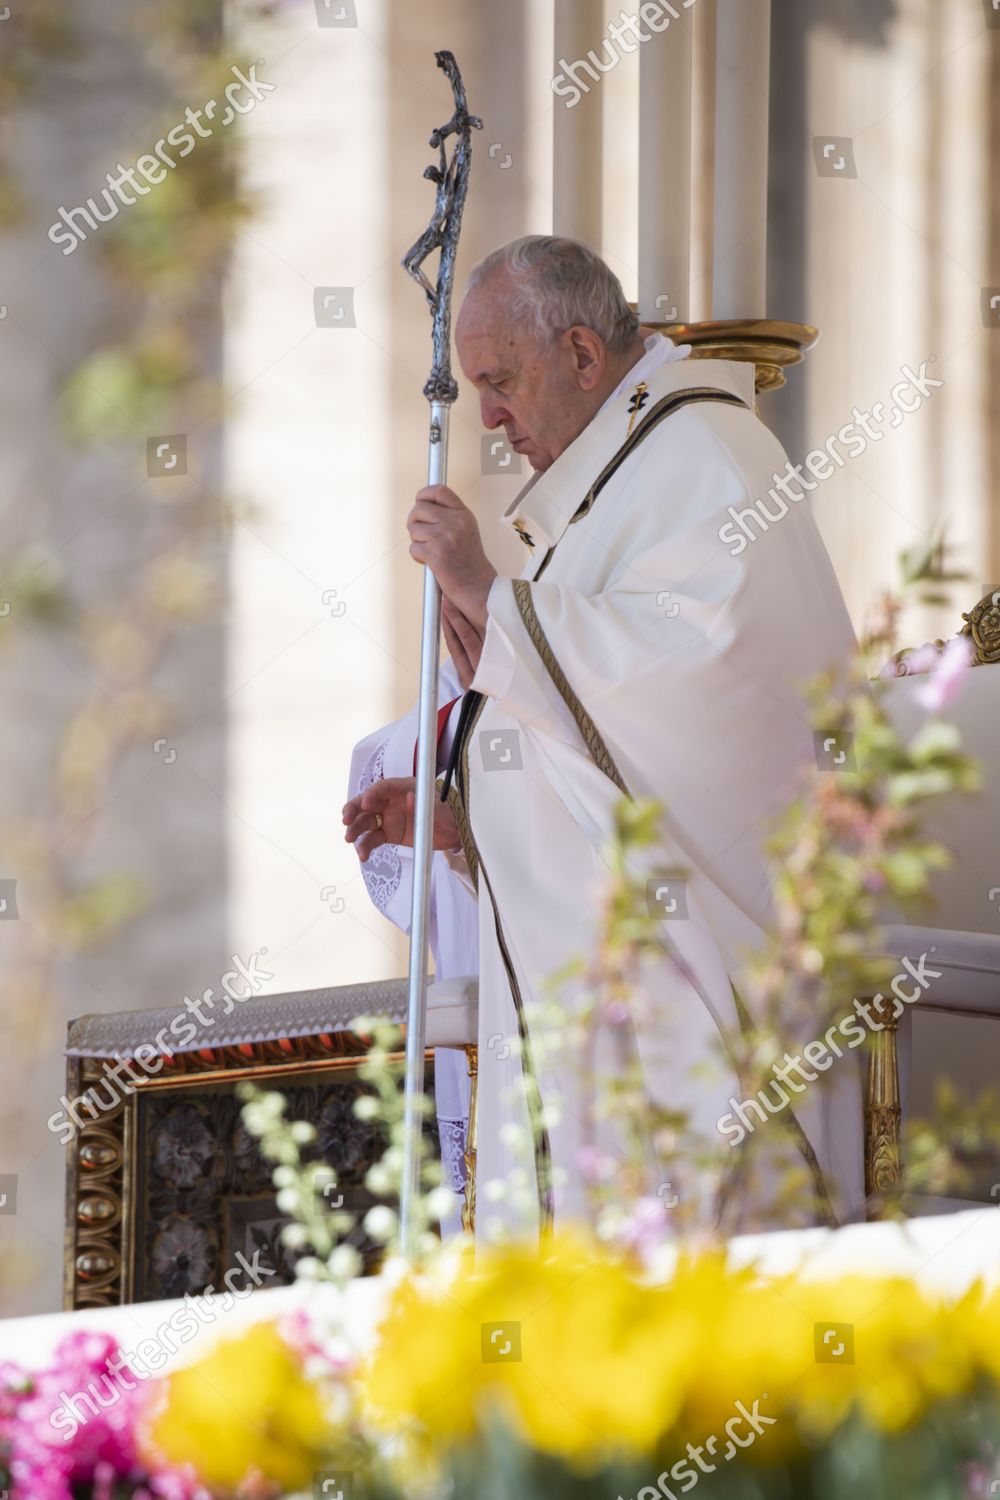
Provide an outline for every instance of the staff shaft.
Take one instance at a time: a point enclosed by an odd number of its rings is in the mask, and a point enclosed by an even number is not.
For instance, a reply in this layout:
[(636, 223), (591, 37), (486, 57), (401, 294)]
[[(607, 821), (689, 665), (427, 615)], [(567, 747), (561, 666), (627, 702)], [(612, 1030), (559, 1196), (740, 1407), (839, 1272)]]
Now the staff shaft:
[[(441, 591), (430, 568), (425, 566), (422, 619), (414, 829), (414, 856), (409, 959), (404, 1114), (404, 1156), (400, 1204), (402, 1253), (411, 1258), (416, 1252), (419, 1223), (415, 1208), (420, 1192), (420, 1148), (425, 1074), (427, 958), (431, 889), (437, 755), (437, 710), (441, 616)], [(430, 434), (428, 468), (428, 486), (446, 483), (450, 404), (430, 402)]]
[[(414, 836), (414, 869), (410, 938), (402, 1176), (400, 1196), (400, 1236), (402, 1252), (412, 1258), (418, 1249), (421, 1146), (424, 1104), (427, 968), (436, 779), (437, 717), (441, 592), (431, 570), (425, 567), (423, 605)], [(471, 161), (471, 130), (482, 129), (482, 120), (470, 115), (460, 71), (451, 51), (436, 51), (435, 61), (451, 82), (455, 109), (450, 120), (432, 132), (429, 144), (439, 151), (439, 163), (426, 169), (424, 176), (436, 184), (435, 207), (430, 223), (403, 259), (403, 267), (421, 285), (432, 313), (433, 363), (424, 393), (430, 405), (428, 485), (443, 485), (446, 480), (449, 413), (458, 392), (450, 367), (451, 295), (460, 229)], [(435, 249), (440, 252), (436, 286), (431, 284), (421, 265)], [(445, 141), (455, 136), (454, 152), (449, 162)]]

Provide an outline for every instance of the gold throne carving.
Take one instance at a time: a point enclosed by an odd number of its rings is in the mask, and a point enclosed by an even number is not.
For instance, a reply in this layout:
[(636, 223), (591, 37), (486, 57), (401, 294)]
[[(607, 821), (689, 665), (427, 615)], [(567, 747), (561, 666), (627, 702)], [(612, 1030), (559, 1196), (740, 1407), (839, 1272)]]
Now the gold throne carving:
[[(899, 1069), (899, 1022), (892, 1018), (892, 1007), (883, 1002), (875, 1008), (884, 1029), (874, 1035), (868, 1059), (864, 1109), (865, 1159), (865, 1188), (871, 1217), (878, 1217), (881, 1210), (879, 1199), (897, 1186), (902, 1175), (901, 1118), (901, 1099)], [(985, 594), (973, 608), (962, 615), (963, 624), (957, 635), (971, 641), (971, 664), (976, 667), (1000, 663), (1000, 592), (1000, 587)], [(896, 676), (908, 676), (906, 658), (911, 648), (895, 653)], [(932, 643), (940, 654), (949, 642), (939, 639)]]

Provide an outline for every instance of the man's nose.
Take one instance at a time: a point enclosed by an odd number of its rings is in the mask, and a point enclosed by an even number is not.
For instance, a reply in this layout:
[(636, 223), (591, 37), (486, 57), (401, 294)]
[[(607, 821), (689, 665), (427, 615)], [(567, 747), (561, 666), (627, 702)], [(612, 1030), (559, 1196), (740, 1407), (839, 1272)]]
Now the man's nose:
[(481, 396), (481, 413), (484, 427), (488, 430), (495, 429), (509, 419), (510, 413), (502, 402), (498, 401), (492, 393), (484, 392)]

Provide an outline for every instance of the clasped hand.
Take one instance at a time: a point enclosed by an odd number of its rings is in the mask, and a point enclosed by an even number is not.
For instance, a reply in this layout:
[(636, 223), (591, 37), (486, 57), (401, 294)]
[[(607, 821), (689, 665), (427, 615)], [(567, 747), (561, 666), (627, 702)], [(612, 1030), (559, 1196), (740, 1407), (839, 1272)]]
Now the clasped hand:
[[(469, 688), (479, 662), (487, 621), (487, 597), (496, 572), (485, 555), (475, 515), (448, 486), (429, 486), (419, 491), (407, 520), (412, 558), (431, 568), (442, 591), (442, 623), (447, 645), (462, 685)], [(342, 810), (346, 841), (355, 844), (361, 862), (366, 862), (374, 850), (385, 844), (412, 847), (414, 834), (415, 778), (389, 778), (380, 780), (346, 803)], [(460, 844), (457, 825), (450, 808), (435, 796), (433, 848), (454, 851)]]
[(483, 550), (478, 523), (472, 512), (454, 491), (443, 485), (425, 487), (418, 494), (407, 520), (411, 557), (431, 568), (442, 591), (442, 622), (446, 642), (463, 688), (469, 688), (479, 663), (487, 621), (487, 597), (496, 573)]

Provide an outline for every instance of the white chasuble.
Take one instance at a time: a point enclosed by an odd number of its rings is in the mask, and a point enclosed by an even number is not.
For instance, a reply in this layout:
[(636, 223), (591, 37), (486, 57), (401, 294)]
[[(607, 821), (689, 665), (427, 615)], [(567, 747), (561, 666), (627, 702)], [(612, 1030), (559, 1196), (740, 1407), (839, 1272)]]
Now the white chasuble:
[[(532, 546), (520, 580), (497, 576), (490, 590), (484, 648), (472, 687), (452, 800), (462, 818), (464, 854), (448, 856), (453, 873), (478, 895), (480, 972), (477, 1234), (532, 1230), (586, 1213), (581, 1151), (621, 1152), (612, 1120), (593, 1133), (585, 1060), (552, 1040), (542, 1009), (574, 1004), (572, 984), (554, 993), (549, 982), (569, 961), (593, 953), (615, 807), (621, 796), (656, 799), (666, 809), (656, 863), (680, 871), (679, 900), (664, 900), (663, 931), (684, 965), (663, 958), (642, 975), (646, 1000), (628, 1033), (649, 1095), (667, 1108), (688, 1112), (693, 1130), (725, 1149), (718, 1122), (732, 1109), (738, 1084), (720, 1054), (720, 1029), (739, 1030), (733, 991), (747, 953), (762, 942), (770, 911), (762, 842), (813, 757), (813, 736), (800, 684), (853, 650), (854, 634), (828, 557), (808, 508), (797, 505), (733, 557), (729, 508), (744, 509), (766, 495), (787, 457), (753, 410), (752, 368), (718, 361), (668, 362), (614, 396), (549, 468), (535, 475), (506, 512)], [(859, 1071), (847, 1055), (835, 1076), (793, 1101), (803, 1154), (821, 1164), (839, 1218), (859, 1216), (863, 1202), (862, 1121)], [(709, 1190), (694, 1168), (661, 1167), (650, 1157), (648, 1194), (707, 1217)], [(515, 1191), (526, 1169), (527, 1102), (515, 1084), (531, 1070), (544, 1115), (540, 1176), (553, 1169), (548, 1190)], [(771, 1222), (749, 1204), (738, 1222), (743, 1229)], [(532, 1034), (541, 1026), (548, 1037), (541, 1058), (532, 1057)], [(757, 1129), (780, 1133), (788, 1123), (775, 1116)]]

